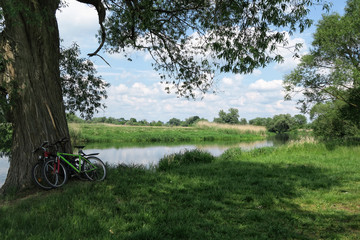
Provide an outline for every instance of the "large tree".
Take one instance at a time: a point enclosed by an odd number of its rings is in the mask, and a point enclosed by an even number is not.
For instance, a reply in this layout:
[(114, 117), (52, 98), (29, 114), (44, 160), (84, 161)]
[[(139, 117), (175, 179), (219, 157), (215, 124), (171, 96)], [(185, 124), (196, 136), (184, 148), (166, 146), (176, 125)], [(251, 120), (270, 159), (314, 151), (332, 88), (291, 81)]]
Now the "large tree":
[[(264, 66), (272, 61), (281, 61), (281, 56), (275, 53), (277, 48), (286, 46), (287, 41), (285, 31), (293, 32), (298, 29), (303, 30), (312, 23), (307, 17), (309, 6), (322, 0), (160, 0), (77, 0), (95, 7), (99, 15), (100, 31), (100, 45), (91, 56), (97, 55), (102, 47), (111, 53), (126, 51), (129, 47), (149, 51), (155, 60), (154, 67), (168, 84), (169, 90), (174, 87), (179, 95), (194, 97), (197, 90), (205, 92), (210, 88), (215, 70), (237, 73), (249, 73), (255, 68)], [(51, 141), (69, 135), (66, 121), (61, 84), (59, 61), (60, 57), (58, 28), (55, 14), (61, 0), (0, 0), (0, 5), (4, 18), (0, 41), (2, 75), (0, 79), (2, 108), (7, 120), (12, 123), (13, 133), (10, 167), (7, 179), (2, 189), (6, 191), (11, 188), (24, 189), (30, 186), (30, 170), (35, 160), (31, 158), (31, 150), (45, 139)]]
[[(295, 93), (301, 92), (304, 96), (298, 102), (303, 112), (311, 112), (311, 116), (320, 120), (314, 122), (325, 126), (316, 129), (329, 129), (332, 125), (334, 131), (327, 131), (327, 136), (345, 136), (350, 131), (343, 131), (344, 128), (338, 128), (340, 121), (347, 125), (352, 124), (352, 127), (360, 127), (360, 22), (360, 0), (348, 0), (343, 17), (336, 13), (329, 15), (324, 15), (322, 20), (318, 22), (310, 54), (302, 57), (301, 62), (290, 74), (286, 76), (284, 82), (287, 93), (287, 99), (291, 99)], [(325, 132), (318, 130), (319, 135)], [(336, 122), (336, 124), (330, 124), (330, 122)]]

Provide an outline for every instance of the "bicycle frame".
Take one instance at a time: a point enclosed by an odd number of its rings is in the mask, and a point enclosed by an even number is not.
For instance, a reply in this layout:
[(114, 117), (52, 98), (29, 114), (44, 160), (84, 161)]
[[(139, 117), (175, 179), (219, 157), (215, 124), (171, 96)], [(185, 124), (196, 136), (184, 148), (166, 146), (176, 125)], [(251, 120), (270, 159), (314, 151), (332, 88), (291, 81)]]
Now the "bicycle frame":
[[(57, 157), (60, 159), (61, 159), (67, 164), (74, 170), (78, 173), (85, 172), (89, 172), (94, 170), (98, 168), (95, 166), (83, 156), (80, 154), (61, 153), (57, 153)], [(67, 160), (65, 156), (78, 157), (79, 159), (79, 164), (78, 168), (71, 163), (71, 162)], [(85, 161), (90, 164), (93, 168), (89, 169), (86, 171), (81, 171), (81, 166), (84, 161)], [(59, 168), (59, 160), (57, 168)]]

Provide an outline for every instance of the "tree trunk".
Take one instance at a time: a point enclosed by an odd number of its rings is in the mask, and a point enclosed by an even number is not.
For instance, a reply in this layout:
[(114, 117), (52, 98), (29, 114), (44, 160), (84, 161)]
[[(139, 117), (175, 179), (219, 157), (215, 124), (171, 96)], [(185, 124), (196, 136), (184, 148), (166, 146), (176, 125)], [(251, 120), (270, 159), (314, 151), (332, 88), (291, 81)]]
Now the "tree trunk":
[[(31, 172), (32, 167), (36, 161), (36, 157), (32, 154), (32, 150), (37, 147), (44, 141), (53, 141), (69, 136), (62, 96), (59, 67), (59, 33), (55, 14), (60, 0), (0, 0), (0, 6), (4, 12), (6, 27), (2, 34), (2, 44), (3, 54), (7, 62), (5, 76), (0, 81), (7, 91), (10, 104), (10, 121), (13, 127), (13, 142), (11, 153), (10, 166), (6, 180), (2, 188), (2, 192), (13, 191), (20, 191), (32, 187)], [(67, 150), (71, 148), (69, 143)]]

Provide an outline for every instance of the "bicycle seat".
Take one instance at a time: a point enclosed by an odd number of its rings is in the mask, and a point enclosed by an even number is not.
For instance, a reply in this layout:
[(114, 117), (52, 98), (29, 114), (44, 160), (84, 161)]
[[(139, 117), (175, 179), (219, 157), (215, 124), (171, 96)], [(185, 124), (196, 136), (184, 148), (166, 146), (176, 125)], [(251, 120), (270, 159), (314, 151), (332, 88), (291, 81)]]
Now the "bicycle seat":
[(75, 146), (73, 147), (81, 149), (85, 147), (86, 146)]

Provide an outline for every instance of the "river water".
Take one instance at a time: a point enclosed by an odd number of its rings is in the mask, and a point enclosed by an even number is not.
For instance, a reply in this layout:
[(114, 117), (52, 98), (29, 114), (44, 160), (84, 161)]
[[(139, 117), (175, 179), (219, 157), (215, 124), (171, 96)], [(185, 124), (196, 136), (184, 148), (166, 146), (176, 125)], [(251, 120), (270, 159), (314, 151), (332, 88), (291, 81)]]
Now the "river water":
[[(111, 165), (117, 165), (121, 164), (130, 165), (142, 165), (146, 167), (155, 166), (161, 158), (167, 155), (180, 152), (186, 150), (200, 149), (209, 152), (214, 156), (219, 156), (228, 149), (234, 147), (239, 147), (244, 150), (251, 150), (251, 149), (284, 144), (282, 142), (271, 140), (265, 140), (261, 141), (233, 143), (213, 143), (211, 144), (207, 143), (197, 144), (169, 145), (154, 146), (154, 145), (147, 146), (115, 147), (108, 147), (92, 145), (84, 149), (84, 153), (99, 153), (99, 157), (105, 162)], [(9, 162), (7, 157), (0, 157), (0, 187), (2, 186), (5, 180), (9, 166)]]

